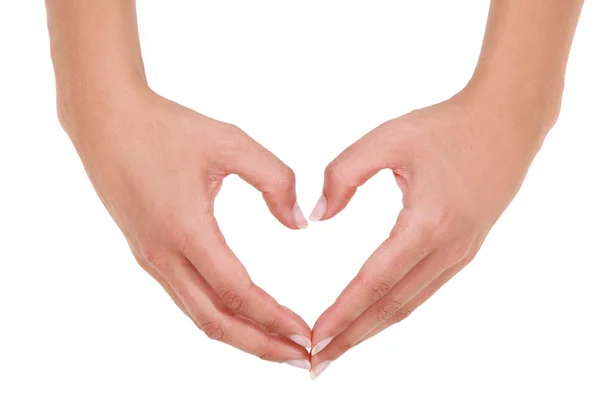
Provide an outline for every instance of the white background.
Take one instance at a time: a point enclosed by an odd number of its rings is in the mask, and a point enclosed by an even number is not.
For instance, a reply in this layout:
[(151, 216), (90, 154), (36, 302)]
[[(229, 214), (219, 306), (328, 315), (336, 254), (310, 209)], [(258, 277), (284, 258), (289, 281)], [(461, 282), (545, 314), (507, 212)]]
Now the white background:
[[(490, 234), (477, 259), (409, 319), (346, 354), (313, 383), (305, 371), (262, 361), (206, 338), (180, 313), (160, 287), (136, 265), (122, 236), (96, 196), (71, 145), (57, 122), (44, 7), (41, 1), (1, 1), (0, 14), (0, 399), (171, 399), (228, 398), (296, 399), (381, 398), (426, 399), (600, 399), (600, 255), (599, 102), (600, 82), (600, 1), (587, 1), (571, 55), (561, 117), (536, 160), (520, 193)], [(140, 30), (149, 82), (158, 93), (218, 119), (237, 124), (291, 166), (297, 173), (300, 205), (309, 213), (320, 192), (323, 167), (350, 143), (386, 120), (451, 96), (466, 83), (475, 65), (486, 20), (488, 1), (303, 1), (162, 1), (139, 1)], [(378, 175), (361, 189), (347, 210), (330, 222), (313, 224), (304, 232), (287, 231), (270, 216), (259, 194), (237, 178), (228, 178), (218, 199), (217, 215), (229, 242), (257, 283), (312, 324), (333, 300), (391, 228), (401, 204), (401, 195), (389, 172)]]

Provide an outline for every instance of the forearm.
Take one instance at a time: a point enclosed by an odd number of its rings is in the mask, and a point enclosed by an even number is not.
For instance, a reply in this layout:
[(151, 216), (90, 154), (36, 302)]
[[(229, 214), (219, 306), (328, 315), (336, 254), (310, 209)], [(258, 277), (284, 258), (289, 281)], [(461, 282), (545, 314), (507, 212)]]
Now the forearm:
[(63, 125), (70, 125), (83, 108), (88, 112), (95, 109), (99, 111), (114, 106), (129, 93), (146, 86), (146, 82), (138, 37), (135, 0), (112, 0), (92, 1), (70, 0), (46, 0), (52, 57), (56, 78), (59, 116)]
[(584, 0), (492, 0), (489, 14), (488, 23), (480, 57), (475, 73), (466, 91), (485, 95), (485, 101), (495, 103), (506, 109), (534, 110), (542, 125), (551, 125), (558, 116), (563, 88), (566, 65), (576, 27)]

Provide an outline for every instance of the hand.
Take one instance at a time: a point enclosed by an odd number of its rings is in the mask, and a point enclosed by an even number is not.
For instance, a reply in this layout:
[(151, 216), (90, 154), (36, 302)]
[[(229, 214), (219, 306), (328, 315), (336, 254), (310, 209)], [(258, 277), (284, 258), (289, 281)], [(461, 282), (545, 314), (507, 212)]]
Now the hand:
[(527, 108), (514, 101), (503, 104), (493, 97), (470, 94), (464, 92), (445, 102), (417, 111), (383, 124), (346, 149), (326, 168), (323, 194), (311, 216), (312, 220), (326, 220), (338, 214), (349, 202), (357, 188), (382, 169), (391, 169), (403, 195), (403, 208), (389, 237), (372, 255), (334, 303), (320, 317), (313, 328), (312, 373), (316, 377), (331, 362), (356, 345), (407, 317), (474, 258), (488, 232), (518, 191), (532, 160), (554, 120), (541, 115), (533, 107)]
[(292, 229), (305, 228), (307, 223), (296, 202), (294, 174), (291, 169), (237, 127), (208, 118), (163, 98), (146, 89), (130, 92), (87, 108), (72, 104), (68, 112), (60, 113), (71, 117), (61, 121), (74, 143), (97, 193), (127, 239), (135, 257), (142, 267), (159, 282), (185, 314), (212, 339), (219, 340), (269, 361), (286, 362), (308, 369), (308, 354), (304, 346), (310, 346), (310, 328), (299, 316), (282, 306), (252, 282), (246, 270), (226, 244), (213, 215), (213, 202), (227, 174), (236, 174), (261, 191), (272, 214), (285, 226)]

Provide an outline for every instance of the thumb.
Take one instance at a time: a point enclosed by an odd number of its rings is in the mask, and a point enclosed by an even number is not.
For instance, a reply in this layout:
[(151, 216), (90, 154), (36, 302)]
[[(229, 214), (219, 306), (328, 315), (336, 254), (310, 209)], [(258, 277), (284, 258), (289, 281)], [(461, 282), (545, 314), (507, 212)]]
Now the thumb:
[(236, 151), (227, 159), (226, 172), (235, 174), (260, 191), (271, 213), (285, 226), (291, 229), (304, 229), (308, 225), (306, 219), (297, 203), (295, 186), (296, 182), (293, 170), (260, 144), (244, 134), (245, 138), (241, 146), (237, 147)]
[(313, 221), (326, 220), (332, 218), (345, 208), (356, 192), (357, 188), (361, 186), (373, 176), (382, 169), (391, 168), (391, 163), (387, 156), (389, 151), (385, 143), (377, 138), (376, 131), (364, 136), (345, 150), (326, 167), (325, 171), (323, 192), (309, 217)]

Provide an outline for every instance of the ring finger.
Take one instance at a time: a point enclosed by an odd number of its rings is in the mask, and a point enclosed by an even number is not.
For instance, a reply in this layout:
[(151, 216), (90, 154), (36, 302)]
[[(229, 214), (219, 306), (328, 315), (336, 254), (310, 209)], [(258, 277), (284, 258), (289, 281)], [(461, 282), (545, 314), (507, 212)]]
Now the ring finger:
[(209, 338), (226, 343), (241, 350), (259, 357), (265, 360), (277, 362), (285, 362), (298, 367), (308, 369), (310, 365), (308, 361), (308, 354), (305, 348), (279, 335), (268, 332), (256, 324), (244, 318), (234, 315), (220, 300), (216, 294), (192, 265), (186, 260), (174, 260), (168, 274), (167, 279), (184, 305), (192, 319), (196, 324)]
[(341, 334), (335, 337), (326, 348), (312, 357), (313, 367), (324, 361), (331, 361), (336, 359), (360, 342), (373, 330), (389, 321), (393, 321), (412, 300), (424, 289), (444, 272), (447, 259), (441, 252), (433, 252), (413, 268), (383, 298), (370, 307), (347, 327)]

